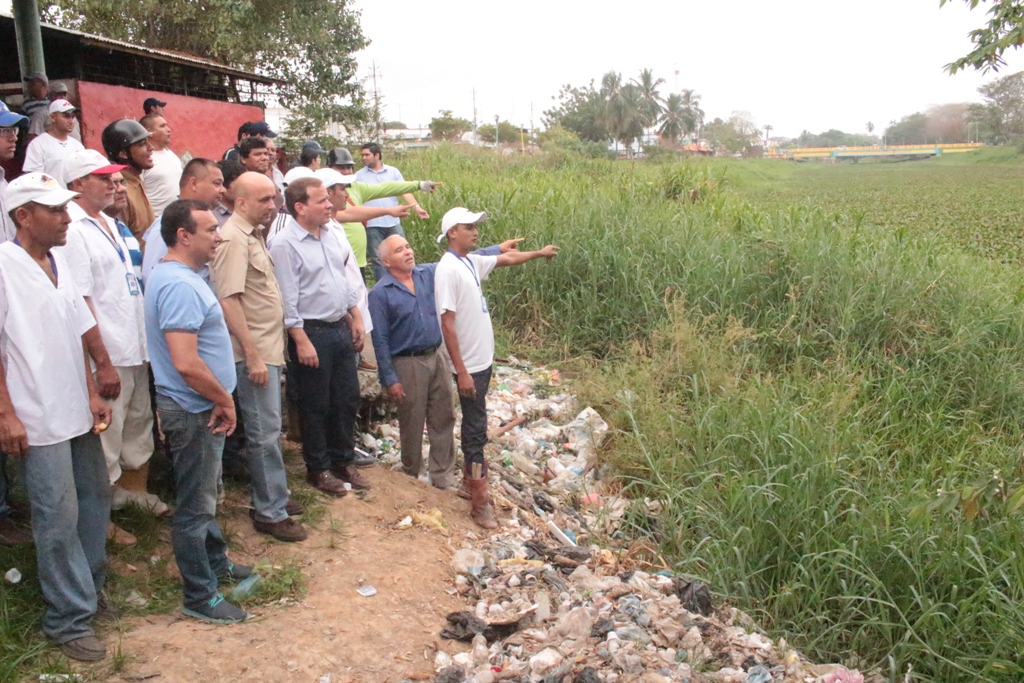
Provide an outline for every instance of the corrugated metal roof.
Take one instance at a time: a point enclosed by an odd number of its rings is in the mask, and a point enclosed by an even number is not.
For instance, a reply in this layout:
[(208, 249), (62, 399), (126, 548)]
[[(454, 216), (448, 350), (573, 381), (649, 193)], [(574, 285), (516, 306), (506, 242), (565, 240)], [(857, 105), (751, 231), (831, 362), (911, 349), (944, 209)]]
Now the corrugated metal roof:
[[(266, 84), (282, 84), (282, 81), (239, 69), (219, 63), (186, 54), (136, 45), (130, 43), (80, 31), (56, 26), (51, 24), (41, 23), (42, 31), (53, 31), (78, 38), (81, 44), (144, 56), (200, 68), (205, 68), (226, 75)], [(0, 17), (13, 21), (13, 16), (8, 13), (0, 12)]]

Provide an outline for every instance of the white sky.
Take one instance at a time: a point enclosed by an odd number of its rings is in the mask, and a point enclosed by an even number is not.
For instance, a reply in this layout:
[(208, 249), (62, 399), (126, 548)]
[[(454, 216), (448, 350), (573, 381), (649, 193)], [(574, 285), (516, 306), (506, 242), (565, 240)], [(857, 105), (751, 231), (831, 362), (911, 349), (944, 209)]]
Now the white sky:
[[(472, 88), (477, 88), (477, 121), (493, 123), (494, 115), (528, 127), (532, 102), (535, 126), (562, 84), (583, 85), (612, 69), (631, 79), (645, 66), (666, 80), (663, 96), (674, 90), (678, 68), (678, 86), (697, 90), (708, 120), (738, 110), (750, 111), (758, 125), (772, 124), (775, 136), (797, 136), (804, 128), (816, 133), (832, 128), (863, 133), (869, 120), (880, 130), (890, 121), (937, 104), (980, 100), (976, 87), (996, 77), (970, 71), (948, 76), (942, 67), (970, 50), (967, 33), (985, 22), (983, 8), (970, 12), (961, 0), (940, 9), (938, 0), (774, 0), (681, 0), (634, 4), (604, 0), (522, 0), (494, 5), (476, 0), (446, 0), (440, 4), (408, 0), (355, 0), (370, 47), (359, 54), (360, 75), (368, 77), (374, 60), (387, 117), (414, 126), (427, 123), (442, 108), (472, 120)], [(1011, 54), (1002, 75), (1024, 69), (1024, 51)]]

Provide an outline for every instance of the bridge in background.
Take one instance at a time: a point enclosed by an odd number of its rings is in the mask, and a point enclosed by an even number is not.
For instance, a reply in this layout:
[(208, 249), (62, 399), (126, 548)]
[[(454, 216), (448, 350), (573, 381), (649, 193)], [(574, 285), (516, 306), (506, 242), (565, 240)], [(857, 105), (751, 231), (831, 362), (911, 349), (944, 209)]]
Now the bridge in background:
[(927, 157), (948, 154), (972, 152), (981, 148), (984, 143), (957, 143), (951, 144), (907, 145), (842, 147), (771, 149), (767, 156), (796, 160), (819, 159), (899, 158), (912, 157)]

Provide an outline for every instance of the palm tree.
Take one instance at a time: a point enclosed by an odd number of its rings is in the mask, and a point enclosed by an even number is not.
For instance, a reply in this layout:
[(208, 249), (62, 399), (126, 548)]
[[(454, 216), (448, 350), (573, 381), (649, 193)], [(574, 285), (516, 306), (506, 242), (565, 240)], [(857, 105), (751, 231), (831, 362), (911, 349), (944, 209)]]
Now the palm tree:
[(641, 112), (643, 116), (645, 128), (652, 127), (656, 124), (661, 114), (663, 101), (657, 87), (665, 83), (665, 79), (661, 78), (655, 79), (653, 72), (649, 69), (643, 69), (640, 73), (639, 79), (633, 79), (632, 83), (638, 88), (642, 101)]
[(622, 95), (625, 102), (625, 106), (619, 132), (620, 137), (627, 149), (627, 154), (632, 157), (632, 144), (638, 140), (642, 141), (647, 125), (647, 115), (645, 110), (646, 102), (642, 89), (637, 85), (630, 83), (622, 87)]
[(677, 93), (673, 93), (668, 96), (663, 109), (661, 120), (661, 125), (658, 131), (659, 137), (666, 142), (675, 144), (684, 131), (684, 121), (687, 115), (682, 96)]
[(703, 122), (704, 112), (700, 107), (700, 95), (696, 94), (693, 89), (683, 89), (681, 92), (682, 104), (682, 108), (685, 113), (683, 120), (683, 131), (685, 135), (690, 135), (701, 127)]
[(636, 99), (632, 92), (635, 86), (624, 86), (620, 74), (613, 71), (607, 73), (602, 77), (601, 94), (604, 104), (600, 119), (601, 124), (609, 131), (613, 140), (617, 143), (624, 140), (623, 133), (630, 125), (638, 113), (636, 109)]

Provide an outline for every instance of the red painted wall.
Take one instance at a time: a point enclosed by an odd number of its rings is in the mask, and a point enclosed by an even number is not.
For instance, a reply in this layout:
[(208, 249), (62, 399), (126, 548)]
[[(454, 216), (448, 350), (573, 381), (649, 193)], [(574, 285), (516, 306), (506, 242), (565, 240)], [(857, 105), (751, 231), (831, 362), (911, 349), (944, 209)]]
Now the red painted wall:
[(245, 105), (84, 81), (77, 81), (77, 88), (80, 101), (83, 144), (88, 148), (102, 151), (101, 134), (106, 125), (115, 120), (123, 118), (140, 119), (143, 115), (142, 102), (152, 96), (167, 103), (165, 116), (171, 128), (171, 149), (180, 156), (188, 152), (194, 157), (201, 156), (218, 160), (226, 150), (236, 143), (238, 126), (248, 121), (260, 121), (264, 119), (262, 109), (256, 106)]

